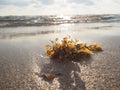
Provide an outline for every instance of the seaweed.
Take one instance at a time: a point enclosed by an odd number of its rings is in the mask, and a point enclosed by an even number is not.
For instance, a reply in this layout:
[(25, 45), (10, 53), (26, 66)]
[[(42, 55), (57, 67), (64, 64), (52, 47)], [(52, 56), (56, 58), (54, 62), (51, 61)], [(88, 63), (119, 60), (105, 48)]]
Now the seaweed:
[(94, 51), (102, 51), (102, 49), (100, 45), (98, 44), (92, 44), (88, 45), (85, 43), (80, 43), (79, 40), (69, 38), (71, 37), (69, 36), (65, 37), (60, 41), (58, 38), (55, 38), (55, 40), (51, 40), (49, 41), (53, 44), (51, 45), (47, 45), (45, 46), (46, 50), (46, 54), (51, 58), (56, 58), (56, 59), (64, 61), (69, 60), (74, 60), (72, 59), (78, 60), (83, 57), (88, 57), (92, 55)]

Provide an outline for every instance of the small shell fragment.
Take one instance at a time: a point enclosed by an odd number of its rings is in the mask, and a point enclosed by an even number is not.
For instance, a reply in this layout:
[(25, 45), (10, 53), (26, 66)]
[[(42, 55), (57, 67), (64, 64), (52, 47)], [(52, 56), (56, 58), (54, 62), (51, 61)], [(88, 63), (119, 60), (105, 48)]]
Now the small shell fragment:
[(43, 74), (42, 76), (47, 79), (50, 80), (54, 79), (55, 78), (55, 74), (49, 73), (45, 73), (47, 74)]

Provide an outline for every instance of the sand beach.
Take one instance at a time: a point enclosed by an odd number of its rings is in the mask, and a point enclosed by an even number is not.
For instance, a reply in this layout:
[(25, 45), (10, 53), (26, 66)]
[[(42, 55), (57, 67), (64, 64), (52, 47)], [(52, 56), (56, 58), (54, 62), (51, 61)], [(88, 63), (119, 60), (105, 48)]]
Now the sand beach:
[[(12, 27), (5, 28), (1, 28), (1, 32), (3, 30), (8, 31), (1, 34), (0, 39), (0, 90), (119, 90), (120, 86), (120, 53), (120, 43), (119, 41), (120, 37), (120, 33), (119, 28), (113, 28), (109, 27), (109, 28), (105, 27), (101, 29), (95, 28), (83, 30), (77, 26), (70, 26), (74, 28), (65, 28), (69, 26), (60, 27), (56, 26), (40, 27), (18, 27), (10, 28)], [(91, 58), (89, 58), (84, 62), (57, 62), (53, 60), (49, 60), (51, 59), (45, 54), (45, 50), (44, 46), (50, 43), (48, 39), (53, 39), (57, 37), (62, 38), (67, 35), (69, 35), (73, 38), (80, 40), (81, 42), (90, 43), (99, 43), (102, 47), (104, 52), (94, 53)], [(61, 74), (57, 76), (51, 81), (45, 81), (41, 75), (45, 73), (59, 73)], [(15, 33), (14, 29), (15, 30), (19, 30), (19, 33)], [(32, 28), (33, 29), (37, 31), (36, 32), (32, 32)], [(47, 30), (45, 31), (38, 31), (42, 29)], [(59, 30), (55, 31), (56, 28), (59, 28)], [(27, 30), (31, 30), (29, 34)], [(20, 31), (25, 30), (24, 33)], [(9, 30), (12, 30), (10, 34)], [(52, 31), (49, 30), (52, 29)]]

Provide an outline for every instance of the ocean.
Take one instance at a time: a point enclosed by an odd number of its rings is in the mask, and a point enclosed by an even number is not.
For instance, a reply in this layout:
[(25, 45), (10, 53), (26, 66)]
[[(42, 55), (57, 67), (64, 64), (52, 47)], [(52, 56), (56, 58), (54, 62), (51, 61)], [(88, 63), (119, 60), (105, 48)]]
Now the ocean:
[(65, 15), (67, 16), (61, 15), (58, 16), (56, 15), (37, 16), (0, 16), (0, 39), (5, 39), (24, 36), (33, 36), (41, 34), (57, 33), (61, 33), (66, 31), (66, 32), (70, 31), (75, 32), (73, 31), (90, 30), (103, 30), (120, 29), (120, 14), (105, 14), (103, 15)]
[(120, 23), (120, 15), (118, 14), (112, 14), (110, 15), (77, 15), (71, 16), (73, 15), (63, 16), (64, 15), (57, 16), (55, 15), (51, 16), (53, 15), (45, 16), (0, 16), (0, 27), (13, 26), (40, 26), (53, 25), (66, 24), (81, 23), (111, 23), (113, 22)]

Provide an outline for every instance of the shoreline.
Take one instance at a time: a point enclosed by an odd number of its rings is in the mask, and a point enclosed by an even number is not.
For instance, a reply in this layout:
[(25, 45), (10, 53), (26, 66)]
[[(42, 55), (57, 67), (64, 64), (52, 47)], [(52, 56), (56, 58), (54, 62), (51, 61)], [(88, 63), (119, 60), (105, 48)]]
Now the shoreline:
[[(95, 30), (91, 31), (81, 31), (83, 32), (77, 31), (74, 32), (70, 31), (71, 32), (56, 33), (44, 34), (26, 37), (22, 37), (10, 39), (4, 39), (0, 40), (0, 74), (1, 72), (0, 79), (0, 89), (9, 90), (7, 89), (18, 90), (29, 90), (33, 89), (38, 90), (44, 90), (49, 89), (56, 90), (70, 90), (68, 89), (77, 90), (115, 90), (113, 89), (118, 90), (120, 87), (120, 78), (119, 80), (120, 72), (120, 56), (119, 58), (120, 52), (120, 44), (119, 39), (120, 37), (119, 30), (109, 30), (111, 31), (104, 30), (100, 30), (96, 31)], [(49, 43), (49, 39), (52, 39), (56, 37), (61, 38), (65, 36), (70, 34), (73, 38), (81, 40), (81, 42), (90, 43), (97, 43), (101, 45), (104, 51), (99, 53), (93, 54), (89, 61), (85, 63), (70, 62), (68, 63), (58, 63), (50, 60), (45, 54), (44, 45), (48, 44)], [(45, 81), (40, 75), (43, 73), (47, 73), (49, 72), (58, 73), (62, 73), (62, 75), (57, 77), (51, 82)]]

